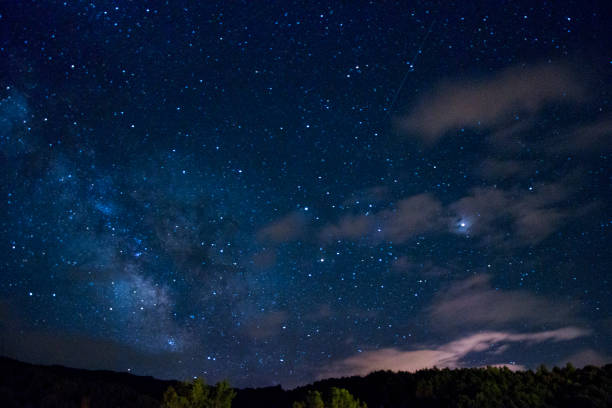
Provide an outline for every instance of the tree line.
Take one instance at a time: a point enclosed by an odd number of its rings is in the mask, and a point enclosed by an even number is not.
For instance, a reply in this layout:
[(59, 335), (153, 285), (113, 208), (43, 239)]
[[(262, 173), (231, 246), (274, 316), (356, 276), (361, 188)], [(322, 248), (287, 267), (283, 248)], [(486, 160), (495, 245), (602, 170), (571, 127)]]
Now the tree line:
[(25, 408), (77, 407), (186, 408), (339, 408), (500, 407), (524, 408), (572, 407), (612, 407), (612, 363), (602, 367), (588, 366), (577, 369), (570, 364), (550, 369), (542, 366), (535, 370), (513, 372), (507, 368), (429, 369), (413, 373), (403, 372), (377, 371), (363, 377), (357, 376), (323, 380), (291, 390), (284, 390), (280, 386), (252, 389), (234, 389), (226, 380), (211, 386), (199, 379), (188, 382), (168, 381), (116, 372), (80, 370), (54, 366), (38, 366), (0, 357), (0, 406), (8, 408), (16, 407)]

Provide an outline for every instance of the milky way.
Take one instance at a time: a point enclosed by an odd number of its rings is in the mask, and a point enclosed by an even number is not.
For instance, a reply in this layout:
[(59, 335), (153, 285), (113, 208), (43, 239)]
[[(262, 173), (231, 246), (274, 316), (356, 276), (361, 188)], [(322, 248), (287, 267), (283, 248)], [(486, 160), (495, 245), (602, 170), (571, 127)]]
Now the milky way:
[(611, 282), (612, 113), (612, 31), (608, 11), (578, 2), (515, 2), (494, 7), (428, 3), (341, 4), (272, 2), (43, 1), (6, 2), (0, 12), (0, 170), (2, 177), (0, 312), (3, 354), (26, 361), (116, 370), (167, 378), (205, 377), (210, 383), (226, 377), (236, 386), (297, 385), (328, 376), (363, 374), (375, 369), (414, 370), (425, 367), (472, 367), (502, 364), (517, 370), (572, 361), (577, 366), (612, 361)]

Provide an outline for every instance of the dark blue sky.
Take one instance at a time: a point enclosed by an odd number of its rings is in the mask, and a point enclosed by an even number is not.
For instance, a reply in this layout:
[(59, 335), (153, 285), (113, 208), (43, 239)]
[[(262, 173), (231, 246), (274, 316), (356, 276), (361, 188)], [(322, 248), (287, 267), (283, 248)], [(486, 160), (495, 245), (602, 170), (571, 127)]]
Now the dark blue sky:
[(429, 366), (462, 367), (502, 364), (523, 368), (572, 362), (579, 365), (612, 361), (611, 281), (612, 93), (612, 16), (596, 2), (458, 2), (345, 2), (13, 1), (0, 5), (0, 170), (1, 178), (0, 325), (3, 354), (28, 361), (117, 370), (168, 378), (203, 376), (211, 382), (227, 377), (236, 386), (297, 385), (327, 376), (362, 374), (375, 369), (413, 370)]

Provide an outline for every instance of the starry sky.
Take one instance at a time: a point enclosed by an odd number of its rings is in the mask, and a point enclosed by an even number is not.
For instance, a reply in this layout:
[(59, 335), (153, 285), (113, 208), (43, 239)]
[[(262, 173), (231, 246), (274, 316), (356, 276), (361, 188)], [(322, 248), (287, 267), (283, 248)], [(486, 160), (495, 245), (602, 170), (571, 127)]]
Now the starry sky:
[(612, 245), (612, 17), (601, 2), (560, 1), (438, 2), (145, 1), (13, 0), (0, 4), (0, 269), (0, 326), (2, 354), (29, 362), (109, 369), (178, 380), (202, 375), (211, 383), (226, 377), (235, 386), (298, 385), (331, 376), (365, 374), (375, 369), (414, 370), (426, 367), (475, 367), (500, 364), (519, 369), (572, 362), (576, 365), (611, 363)]

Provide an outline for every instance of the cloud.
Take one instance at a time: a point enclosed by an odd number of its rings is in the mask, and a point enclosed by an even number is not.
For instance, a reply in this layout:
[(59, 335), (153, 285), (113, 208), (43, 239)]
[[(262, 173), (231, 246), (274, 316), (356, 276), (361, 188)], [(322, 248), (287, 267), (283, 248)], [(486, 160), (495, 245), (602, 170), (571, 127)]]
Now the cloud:
[(388, 240), (396, 242), (403, 242), (418, 234), (438, 228), (443, 225), (442, 206), (440, 202), (432, 196), (428, 194), (421, 194), (402, 200), (398, 202), (393, 210), (385, 210), (379, 213), (378, 217), (382, 226), (382, 235)]
[(258, 240), (265, 242), (280, 243), (293, 241), (298, 239), (304, 235), (305, 231), (306, 218), (303, 213), (293, 212), (280, 219), (276, 220), (262, 228), (257, 233)]
[(318, 376), (319, 378), (340, 377), (354, 375), (366, 375), (372, 371), (381, 370), (404, 371), (414, 371), (435, 366), (453, 368), (457, 367), (457, 357), (443, 349), (429, 349), (410, 351), (404, 351), (394, 348), (385, 348), (379, 350), (360, 353), (345, 359), (333, 365), (325, 370)]
[(497, 328), (510, 324), (521, 323), (524, 327), (535, 326), (539, 327), (543, 325), (577, 323), (577, 319), (574, 315), (572, 304), (558, 304), (523, 290), (515, 290), (505, 291), (497, 290), (491, 286), (489, 275), (481, 274), (455, 283), (446, 290), (439, 293), (434, 300), (433, 304), (428, 310), (434, 326), (441, 330), (469, 328), (471, 329), (480, 328), (484, 329)]
[(503, 190), (495, 188), (476, 188), (472, 190), (471, 194), (449, 205), (450, 210), (455, 216), (455, 220), (467, 219), (465, 231), (470, 235), (482, 237), (488, 244), (501, 244), (509, 246), (520, 244), (536, 244), (545, 239), (557, 229), (563, 220), (573, 214), (570, 210), (562, 207), (562, 201), (568, 197), (572, 191), (568, 184), (556, 183), (535, 185), (531, 191), (525, 190)]
[(456, 368), (465, 366), (464, 359), (468, 354), (476, 352), (495, 354), (495, 349), (515, 343), (521, 343), (532, 345), (549, 341), (556, 342), (573, 340), (588, 335), (589, 331), (575, 327), (564, 327), (556, 330), (527, 333), (516, 333), (500, 331), (489, 331), (470, 335), (448, 343), (435, 347), (404, 351), (397, 348), (388, 348), (372, 351), (368, 351), (349, 357), (334, 364), (322, 372), (318, 377), (336, 377), (354, 375), (365, 375), (376, 370), (409, 371), (415, 371), (435, 366), (440, 367)]
[(532, 174), (535, 169), (535, 166), (532, 162), (515, 160), (503, 160), (490, 158), (484, 160), (479, 167), (478, 172), (481, 176), (488, 180), (505, 180), (521, 178), (525, 178)]
[(372, 232), (376, 222), (374, 217), (363, 215), (350, 215), (342, 217), (336, 224), (329, 224), (322, 229), (320, 233), (320, 238), (324, 241), (330, 241), (342, 239), (356, 240), (360, 238), (364, 238)]
[(513, 66), (489, 78), (480, 80), (445, 82), (418, 101), (415, 107), (399, 124), (400, 129), (420, 138), (427, 143), (435, 143), (448, 131), (456, 128), (481, 126), (491, 128), (511, 121), (518, 114), (534, 114), (548, 104), (562, 101), (575, 102), (582, 100), (586, 91), (574, 73), (565, 66), (550, 64), (542, 64), (531, 66)]
[(375, 241), (386, 240), (398, 243), (404, 242), (421, 233), (427, 232), (438, 229), (444, 225), (445, 219), (442, 214), (442, 204), (430, 194), (420, 194), (400, 200), (392, 209), (383, 210), (371, 215), (350, 215), (343, 217), (335, 224), (330, 224), (324, 227), (319, 234), (322, 241), (329, 241), (343, 239), (356, 240), (362, 238), (367, 238)]
[[(432, 233), (446, 231), (482, 239), (485, 244), (509, 247), (536, 244), (547, 238), (558, 229), (566, 218), (583, 215), (588, 208), (569, 208), (564, 205), (565, 200), (575, 191), (575, 180), (567, 177), (563, 182), (535, 184), (531, 189), (517, 188), (505, 190), (497, 188), (475, 188), (466, 196), (446, 206), (430, 194), (421, 194), (409, 197), (399, 201), (391, 208), (371, 214), (347, 215), (341, 218), (335, 223), (326, 224), (319, 232), (319, 240), (325, 244), (338, 240), (366, 240), (374, 243), (384, 241), (403, 243), (420, 234)], [(524, 169), (518, 162), (498, 162), (490, 161), (488, 167), (495, 167), (498, 172), (512, 172)], [(288, 221), (282, 221), (283, 228), (274, 227), (274, 231), (279, 230), (285, 231)]]
[(555, 138), (547, 142), (543, 149), (553, 154), (567, 153), (568, 154), (589, 154), (595, 152), (609, 152), (612, 148), (612, 118), (605, 118), (594, 122), (576, 127), (566, 132), (563, 137)]

